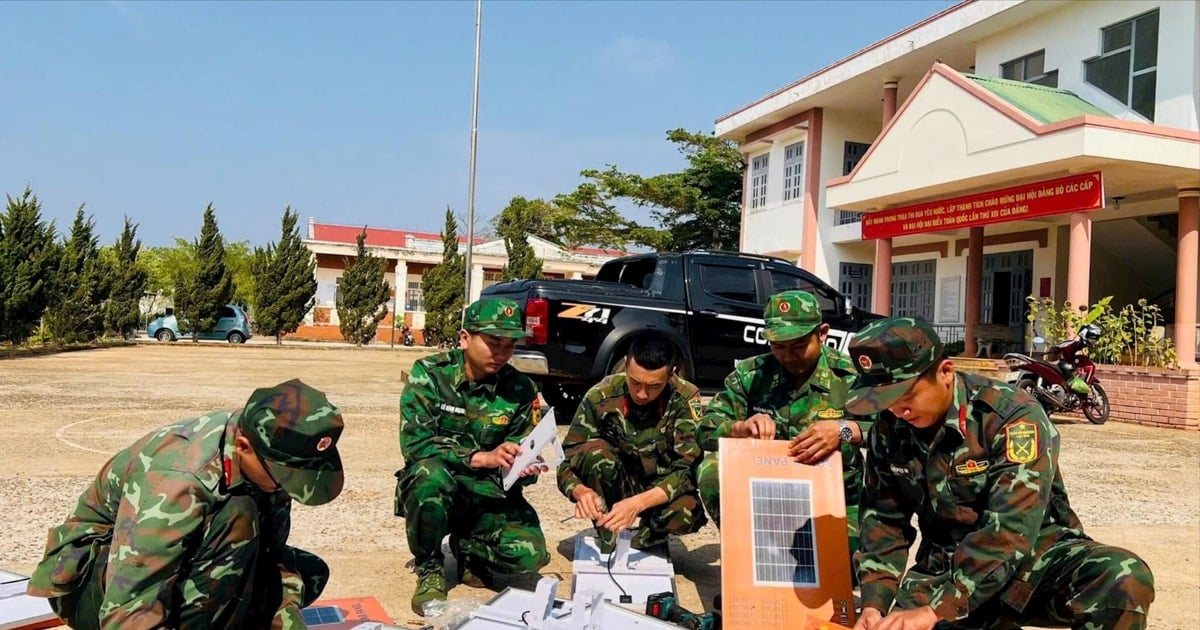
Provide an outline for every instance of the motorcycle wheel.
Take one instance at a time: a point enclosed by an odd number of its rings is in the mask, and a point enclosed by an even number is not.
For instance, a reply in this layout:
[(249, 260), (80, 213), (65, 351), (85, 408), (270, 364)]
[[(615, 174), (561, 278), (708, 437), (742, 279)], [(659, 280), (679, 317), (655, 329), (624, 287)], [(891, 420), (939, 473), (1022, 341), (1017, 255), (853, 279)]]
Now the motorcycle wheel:
[(1021, 378), (1016, 385), (1016, 389), (1024, 391), (1041, 404), (1036, 392), (1036, 384), (1034, 380), (1030, 378)]
[(1104, 424), (1109, 419), (1110, 411), (1109, 399), (1106, 392), (1099, 383), (1094, 383), (1090, 385), (1092, 392), (1088, 399), (1082, 403), (1082, 409), (1085, 416), (1091, 423), (1098, 425)]

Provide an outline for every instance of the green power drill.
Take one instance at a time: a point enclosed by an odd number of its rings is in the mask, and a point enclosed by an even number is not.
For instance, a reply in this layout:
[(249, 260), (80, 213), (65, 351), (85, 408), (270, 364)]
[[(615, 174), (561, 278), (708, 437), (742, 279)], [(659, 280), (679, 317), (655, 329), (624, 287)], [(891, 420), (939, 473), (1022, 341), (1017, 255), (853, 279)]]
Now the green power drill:
[(646, 615), (692, 630), (721, 630), (721, 617), (719, 611), (700, 614), (693, 613), (681, 607), (674, 593), (670, 592), (663, 592), (648, 596), (646, 604)]

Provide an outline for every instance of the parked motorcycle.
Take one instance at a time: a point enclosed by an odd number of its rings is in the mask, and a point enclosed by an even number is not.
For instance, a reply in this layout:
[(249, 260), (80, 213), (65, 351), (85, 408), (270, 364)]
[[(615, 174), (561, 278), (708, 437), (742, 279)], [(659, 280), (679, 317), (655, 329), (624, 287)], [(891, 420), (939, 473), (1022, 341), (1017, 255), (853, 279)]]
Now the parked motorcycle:
[(402, 328), (402, 341), (404, 346), (413, 346), (415, 343), (415, 338), (410, 327), (405, 324)]
[(1046, 354), (1045, 360), (1039, 360), (1020, 353), (1008, 353), (1003, 357), (1010, 371), (1005, 379), (1015, 386), (1026, 391), (1040, 403), (1047, 413), (1081, 411), (1092, 424), (1103, 424), (1109, 419), (1110, 406), (1107, 394), (1096, 376), (1095, 366), (1085, 352), (1100, 338), (1102, 331), (1097, 324), (1088, 324), (1080, 329), (1075, 338), (1052, 347)]

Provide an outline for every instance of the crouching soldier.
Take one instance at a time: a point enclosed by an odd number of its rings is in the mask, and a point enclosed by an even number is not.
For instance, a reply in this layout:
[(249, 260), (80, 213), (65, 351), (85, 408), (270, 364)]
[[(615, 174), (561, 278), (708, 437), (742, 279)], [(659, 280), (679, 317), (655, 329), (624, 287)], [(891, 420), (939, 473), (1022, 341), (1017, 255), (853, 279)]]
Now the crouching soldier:
[(694, 468), (702, 454), (693, 434), (701, 406), (698, 388), (672, 373), (676, 362), (676, 348), (663, 332), (651, 329), (638, 333), (631, 342), (626, 359), (626, 371), (607, 377), (586, 393), (564, 441), (565, 460), (558, 468), (558, 485), (561, 492), (576, 504), (576, 516), (594, 521), (602, 552), (610, 553), (614, 547), (616, 534), (631, 527), (640, 515), (642, 525), (633, 533), (632, 547), (646, 549), (667, 543), (668, 534), (680, 535), (695, 532), (706, 523), (695, 485)]
[(851, 418), (843, 407), (855, 372), (847, 356), (826, 344), (830, 325), (823, 323), (819, 301), (809, 292), (794, 290), (773, 294), (764, 309), (765, 335), (771, 352), (740, 361), (726, 379), (724, 389), (711, 400), (697, 430), (700, 446), (708, 452), (698, 469), (699, 490), (710, 517), (720, 525), (718, 446), (721, 437), (790, 440), (789, 452), (799, 463), (816, 464), (840, 449), (842, 455), (848, 536), (851, 553), (858, 548), (858, 503), (862, 485), (862, 457), (858, 448), (871, 424), (867, 418)]
[(423, 358), (414, 364), (400, 403), (400, 445), (406, 466), (397, 473), (397, 515), (405, 516), (408, 545), (414, 556), (419, 581), (410, 604), (415, 613), (424, 615), (426, 603), (446, 600), (447, 591), (441, 542), (447, 534), (457, 563), (459, 583), (475, 587), (488, 586), (494, 573), (508, 574), (535, 571), (548, 563), (549, 557), (537, 514), (522, 494), (522, 488), (535, 480), (542, 467), (535, 464), (520, 472), (523, 478), (506, 493), (498, 469), (511, 466), (520, 451), (519, 443), (538, 421), (537, 394), (533, 381), (508, 364), (518, 338), (525, 337), (519, 305), (508, 299), (481, 299), (466, 308), (459, 349)]
[[(874, 321), (858, 333), (848, 349), (861, 376), (846, 405), (849, 412), (880, 414), (869, 435), (865, 486), (861, 504), (861, 552), (856, 556), (863, 608), (855, 630), (1016, 628), (1023, 626), (1123, 629), (1145, 629), (1148, 609), (1154, 598), (1153, 578), (1147, 565), (1132, 552), (1090, 540), (1070, 505), (1058, 461), (1059, 434), (1038, 403), (1025, 392), (993, 379), (956, 371), (933, 327), (923, 320), (892, 318)], [(904, 571), (918, 531), (921, 537), (915, 565)], [(911, 526), (912, 515), (918, 515), (917, 529)]]
[(45, 556), (30, 579), (29, 594), (49, 598), (52, 609), (70, 626), (79, 630), (158, 628), (304, 628), (299, 611), (319, 596), (329, 578), (326, 563), (310, 553), (287, 546), (292, 499), (311, 506), (331, 502), (343, 488), (342, 466), (336, 445), (343, 428), (342, 416), (322, 393), (294, 380), (254, 391), (242, 411), (214, 413), (168, 425), (138, 440), (106, 462), (65, 523), (51, 530)]

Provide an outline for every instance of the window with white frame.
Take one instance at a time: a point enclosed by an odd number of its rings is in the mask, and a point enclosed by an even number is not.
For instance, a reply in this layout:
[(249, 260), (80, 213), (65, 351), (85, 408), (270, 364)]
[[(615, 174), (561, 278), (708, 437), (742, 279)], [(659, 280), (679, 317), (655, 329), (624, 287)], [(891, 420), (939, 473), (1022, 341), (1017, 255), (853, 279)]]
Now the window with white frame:
[(1158, 9), (1101, 29), (1101, 54), (1084, 61), (1086, 81), (1121, 102), (1149, 120), (1154, 121), (1155, 108), (1159, 13)]
[[(849, 175), (865, 155), (870, 147), (870, 143), (863, 143), (847, 141), (844, 144), (843, 167), (842, 175)], [(839, 210), (835, 216), (835, 225), (843, 225), (861, 221), (862, 214), (858, 212)]]
[(804, 189), (804, 141), (785, 146), (784, 177), (784, 185), (783, 198), (785, 202), (796, 200), (802, 197)]
[(767, 186), (769, 162), (769, 154), (763, 154), (753, 158), (751, 164), (751, 185), (750, 206), (751, 210), (766, 206), (767, 194)]
[(405, 311), (412, 312), (423, 312), (422, 278), (418, 277), (418, 279), (414, 280), (410, 278), (407, 282), (407, 287), (405, 295)]
[(1045, 71), (1045, 49), (1036, 52), (1005, 63), (1001, 64), (1001, 78), (1014, 80), (1049, 87), (1057, 87), (1058, 70)]

